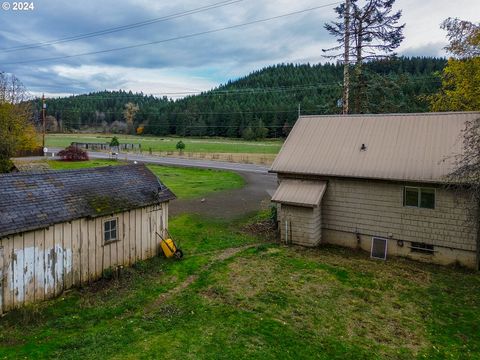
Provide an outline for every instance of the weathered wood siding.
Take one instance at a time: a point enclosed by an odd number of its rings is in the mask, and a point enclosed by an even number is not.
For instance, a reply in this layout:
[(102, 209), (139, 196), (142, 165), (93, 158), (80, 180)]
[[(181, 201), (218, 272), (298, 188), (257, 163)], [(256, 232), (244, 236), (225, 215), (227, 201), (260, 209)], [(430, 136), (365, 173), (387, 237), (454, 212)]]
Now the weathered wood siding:
[(328, 183), (328, 187), (322, 202), (322, 227), (326, 229), (352, 233), (358, 232), (364, 235), (379, 236), (413, 242), (422, 242), (438, 246), (469, 251), (475, 251), (475, 230), (467, 225), (466, 197), (460, 196), (456, 193), (440, 187), (436, 187), (436, 200), (435, 209), (422, 209), (403, 206), (403, 197), (404, 185), (395, 183), (374, 181), (330, 179)]
[[(0, 313), (17, 307), (57, 296), (70, 287), (91, 282), (101, 277), (104, 270), (121, 265), (128, 266), (139, 260), (157, 255), (160, 251), (159, 238), (155, 236), (155, 232), (168, 228), (168, 202), (155, 206), (147, 207), (113, 215), (89, 219), (81, 219), (52, 226), (48, 228), (15, 235), (0, 239)], [(104, 243), (103, 226), (104, 221), (114, 218), (118, 218), (118, 240), (110, 243)]]
[(317, 246), (321, 240), (321, 216), (319, 207), (312, 208), (295, 206), (282, 204), (279, 207), (279, 224), (282, 243), (289, 243), (306, 246)]

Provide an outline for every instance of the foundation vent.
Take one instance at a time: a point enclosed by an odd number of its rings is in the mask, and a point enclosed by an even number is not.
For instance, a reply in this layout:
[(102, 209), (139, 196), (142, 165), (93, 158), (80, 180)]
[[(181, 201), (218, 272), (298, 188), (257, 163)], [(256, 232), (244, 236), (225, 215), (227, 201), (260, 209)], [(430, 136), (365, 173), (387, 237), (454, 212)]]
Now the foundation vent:
[(371, 254), (371, 258), (377, 259), (386, 260), (387, 252), (387, 247), (388, 243), (387, 242), (388, 240), (384, 238), (374, 237), (372, 239)]

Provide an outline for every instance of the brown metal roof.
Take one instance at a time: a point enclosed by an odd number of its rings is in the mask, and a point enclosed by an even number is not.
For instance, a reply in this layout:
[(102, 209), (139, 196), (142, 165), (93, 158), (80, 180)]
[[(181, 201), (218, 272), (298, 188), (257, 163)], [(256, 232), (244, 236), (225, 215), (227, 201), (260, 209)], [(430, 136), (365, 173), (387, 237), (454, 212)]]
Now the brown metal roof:
[(327, 187), (327, 182), (316, 181), (291, 180), (287, 179), (282, 181), (272, 198), (272, 201), (284, 204), (308, 207), (318, 207)]
[(326, 116), (304, 116), (299, 118), (271, 167), (271, 171), (279, 173), (366, 178), (426, 182), (440, 182), (453, 169), (454, 163), (452, 156), (462, 152), (462, 132), (466, 120), (472, 120), (480, 117), (480, 112), (459, 112), (455, 113), (392, 114), (372, 115)]

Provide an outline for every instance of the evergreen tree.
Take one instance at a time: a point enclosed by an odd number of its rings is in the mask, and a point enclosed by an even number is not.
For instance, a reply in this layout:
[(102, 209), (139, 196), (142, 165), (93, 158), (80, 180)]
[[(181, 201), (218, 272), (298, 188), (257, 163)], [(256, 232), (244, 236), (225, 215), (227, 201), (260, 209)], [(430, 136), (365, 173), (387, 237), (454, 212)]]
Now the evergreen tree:
[[(126, 131), (126, 124), (123, 117), (125, 103), (137, 104), (139, 108), (135, 116), (134, 125), (144, 124), (144, 134), (190, 136), (216, 136), (243, 137), (246, 127), (255, 132), (260, 120), (268, 131), (267, 137), (284, 137), (284, 125), (293, 126), (298, 116), (299, 103), (302, 115), (329, 114), (339, 114), (343, 110), (337, 106), (337, 101), (342, 95), (343, 65), (327, 63), (323, 64), (281, 64), (267, 67), (198, 95), (174, 100), (119, 91), (108, 91), (48, 100), (47, 115), (51, 115), (62, 121), (64, 130), (86, 129), (90, 131), (122, 133)], [(424, 112), (430, 109), (429, 96), (438, 92), (442, 83), (435, 73), (442, 72), (447, 62), (443, 59), (420, 57), (409, 58), (399, 57), (367, 61), (362, 66), (367, 85), (365, 91), (365, 108), (374, 113), (391, 112)], [(34, 102), (34, 116), (38, 121), (41, 116), (41, 100), (37, 98)]]
[[(327, 56), (331, 58), (343, 58), (348, 63), (350, 58), (354, 64), (354, 112), (358, 113), (370, 111), (368, 107), (367, 94), (368, 78), (365, 74), (364, 67), (365, 62), (394, 56), (393, 52), (400, 44), (404, 38), (403, 31), (405, 24), (398, 25), (401, 15), (401, 10), (392, 14), (392, 8), (396, 0), (368, 0), (364, 6), (360, 6), (357, 0), (350, 0), (351, 5), (349, 14), (344, 4), (335, 8), (339, 18), (343, 20), (346, 16), (350, 19), (346, 28), (346, 21), (334, 22), (324, 25), (328, 32), (335, 37), (340, 45), (323, 51), (338, 51), (348, 46), (348, 51)], [(347, 37), (350, 43), (344, 44)]]

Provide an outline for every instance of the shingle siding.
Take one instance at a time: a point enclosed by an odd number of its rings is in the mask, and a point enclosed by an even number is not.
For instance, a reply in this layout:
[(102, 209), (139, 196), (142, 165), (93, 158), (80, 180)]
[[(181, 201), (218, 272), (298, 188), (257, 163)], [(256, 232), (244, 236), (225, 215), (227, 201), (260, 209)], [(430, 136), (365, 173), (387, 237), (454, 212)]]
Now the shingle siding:
[(434, 245), (470, 251), (475, 251), (475, 230), (468, 224), (468, 213), (465, 209), (468, 202), (466, 197), (440, 187), (436, 187), (436, 209), (420, 209), (403, 206), (403, 185), (395, 183), (361, 180), (330, 179), (322, 203), (322, 227), (326, 229), (350, 232), (358, 232), (367, 235), (375, 235), (387, 237), (391, 234), (396, 239), (413, 242), (422, 242)]
[[(470, 204), (466, 193), (462, 194), (443, 188), (447, 176), (455, 168), (454, 155), (462, 153), (462, 132), (467, 121), (474, 121), (480, 116), (480, 112), (454, 112), (447, 113), (316, 116), (300, 117), (293, 128), (269, 171), (277, 174), (280, 181), (303, 180), (328, 183), (317, 215), (298, 210), (292, 210), (290, 215), (299, 228), (296, 243), (312, 244), (322, 242), (370, 250), (372, 236), (388, 238), (388, 253), (444, 264), (459, 263), (474, 268), (476, 260), (476, 228), (468, 222)], [(435, 209), (422, 209), (403, 206), (404, 185), (419, 187), (434, 187), (436, 191)], [(411, 242), (425, 243), (435, 246), (434, 253), (424, 256), (411, 250)], [(283, 211), (286, 201), (279, 201), (283, 204), (279, 214), (280, 223), (287, 215), (289, 208)], [(322, 230), (317, 233), (318, 226), (316, 222), (320, 222)], [(286, 235), (281, 227), (282, 241)]]
[[(305, 246), (317, 246), (321, 240), (321, 212), (319, 207), (312, 208), (295, 206), (282, 204), (279, 210), (279, 224), (281, 237), (281, 241)], [(286, 234), (288, 228), (288, 234)]]

